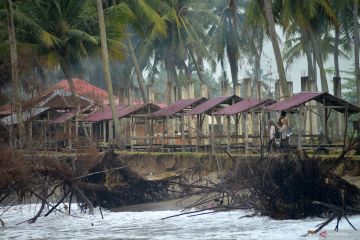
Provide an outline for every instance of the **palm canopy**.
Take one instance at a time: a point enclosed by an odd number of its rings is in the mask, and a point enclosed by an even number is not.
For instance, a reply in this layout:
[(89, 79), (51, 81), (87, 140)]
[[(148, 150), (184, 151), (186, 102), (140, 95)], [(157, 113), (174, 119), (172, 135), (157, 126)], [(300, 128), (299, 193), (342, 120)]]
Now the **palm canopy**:
[(243, 25), (245, 18), (243, 11), (241, 11), (240, 7), (244, 8), (243, 1), (230, 0), (226, 6), (218, 6), (219, 8), (214, 10), (220, 16), (218, 23), (214, 24), (208, 33), (213, 36), (213, 40), (210, 47), (211, 51), (216, 54), (219, 61), (225, 61), (225, 50), (226, 52), (227, 60), (230, 65), (233, 87), (235, 90), (235, 86), (238, 82), (238, 62), (240, 58), (241, 53), (244, 42), (242, 38), (244, 36), (243, 32), (245, 32)]
[[(97, 52), (100, 46), (99, 33), (96, 15), (96, 7), (93, 1), (61, 0), (29, 0), (19, 5), (15, 12), (16, 21), (20, 27), (18, 37), (19, 41), (27, 42), (37, 54), (40, 58), (40, 61), (48, 67), (52, 67), (60, 64), (67, 67), (71, 75), (76, 71), (75, 66), (79, 63), (80, 59)], [(122, 32), (117, 28), (109, 28), (115, 30), (109, 34), (109, 45), (110, 55), (115, 58), (119, 58), (123, 57), (121, 51), (122, 45), (119, 41), (111, 40), (118, 38)]]

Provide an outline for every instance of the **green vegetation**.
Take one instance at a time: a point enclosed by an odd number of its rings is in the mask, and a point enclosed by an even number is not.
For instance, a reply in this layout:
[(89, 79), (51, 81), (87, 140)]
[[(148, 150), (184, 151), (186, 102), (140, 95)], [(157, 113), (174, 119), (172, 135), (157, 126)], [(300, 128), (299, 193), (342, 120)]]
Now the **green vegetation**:
[[(329, 91), (324, 61), (330, 57), (334, 57), (334, 76), (341, 76), (343, 70), (339, 68), (339, 57), (349, 57), (354, 53), (355, 72), (345, 76), (355, 80), (346, 82), (346, 97), (355, 102), (358, 101), (360, 81), (357, 73), (359, 68), (358, 51), (358, 0), (312, 0), (308, 1), (274, 0), (201, 0), (197, 1), (181, 0), (103, 0), (103, 8), (105, 23), (107, 48), (109, 52), (110, 75), (114, 94), (120, 95), (125, 88), (132, 87), (144, 101), (148, 101), (147, 86), (153, 86), (155, 93), (155, 101), (171, 101), (175, 98), (181, 98), (184, 93), (181, 89), (191, 82), (195, 84), (195, 95), (200, 96), (200, 84), (207, 84), (211, 95), (219, 95), (233, 91), (239, 82), (239, 71), (245, 71), (252, 78), (251, 95), (255, 96), (259, 94), (270, 96), (270, 86), (263, 84), (264, 89), (257, 91), (258, 81), (266, 79), (261, 75), (264, 67), (260, 64), (263, 54), (264, 41), (270, 40), (274, 49), (281, 88), (286, 95), (286, 80), (285, 69), (301, 56), (306, 56), (308, 63), (308, 76), (315, 81), (317, 68), (320, 74), (321, 91)], [(2, 102), (12, 81), (14, 89), (14, 75), (9, 70), (9, 66), (13, 66), (13, 71), (19, 72), (20, 88), (20, 98), (25, 99), (30, 90), (36, 90), (66, 76), (71, 87), (71, 77), (80, 76), (101, 87), (110, 86), (105, 84), (104, 71), (101, 62), (101, 40), (96, 1), (90, 0), (7, 0), (0, 3), (0, 84), (3, 90), (0, 98)], [(9, 31), (11, 25), (8, 18), (9, 9), (13, 11), (13, 19), (18, 59), (18, 66), (11, 65)], [(284, 31), (286, 38), (284, 48), (280, 50), (277, 35), (280, 29)], [(218, 65), (222, 72), (220, 79), (215, 79), (213, 75)]]

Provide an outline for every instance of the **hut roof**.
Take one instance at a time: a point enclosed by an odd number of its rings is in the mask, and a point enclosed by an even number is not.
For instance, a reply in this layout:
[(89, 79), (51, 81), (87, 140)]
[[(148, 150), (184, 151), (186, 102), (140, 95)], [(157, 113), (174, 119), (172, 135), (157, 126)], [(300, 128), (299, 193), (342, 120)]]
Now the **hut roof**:
[[(93, 100), (99, 103), (102, 103), (103, 101), (107, 101), (109, 97), (108, 92), (83, 80), (76, 78), (72, 78), (73, 81), (76, 93), (80, 96), (84, 96)], [(71, 92), (69, 84), (67, 80), (65, 78), (47, 90), (48, 93), (53, 91), (56, 90), (63, 90), (70, 93)]]
[[(50, 108), (48, 107), (41, 107), (37, 108), (33, 108), (25, 110), (22, 114), (23, 116), (23, 120), (26, 121), (48, 110)], [(1, 119), (0, 118), (0, 122), (4, 125), (13, 125), (18, 124), (18, 122), (17, 115), (14, 113), (12, 114)]]
[[(151, 111), (149, 112), (151, 113), (160, 109), (160, 107), (156, 105), (151, 103), (146, 103), (148, 104), (140, 104), (136, 105), (128, 106), (121, 105), (117, 106), (117, 114), (118, 118), (125, 118), (130, 116), (131, 115), (137, 114), (140, 112), (145, 112), (142, 114), (150, 114), (147, 111)], [(91, 114), (82, 121), (97, 122), (106, 120), (110, 120), (112, 119), (112, 115), (110, 106), (106, 106), (103, 110), (98, 111)]]
[[(97, 122), (101, 121), (108, 120), (112, 119), (112, 114), (110, 106), (106, 106), (101, 110), (97, 111), (89, 115), (85, 118), (84, 117), (83, 121), (93, 122)], [(119, 105), (117, 106), (116, 107), (117, 115), (119, 115), (120, 111), (128, 106), (123, 105)]]
[[(57, 110), (62, 109), (60, 110), (69, 109), (75, 109), (77, 108), (77, 104), (72, 94), (63, 90), (55, 90), (53, 91), (48, 93), (42, 96), (32, 99), (28, 101), (23, 104), (23, 108), (25, 109), (37, 107), (48, 107), (52, 109)], [(85, 108), (94, 103), (93, 102), (93, 101), (84, 97), (80, 96), (77, 96), (77, 102), (79, 103), (80, 107), (81, 108)]]
[(205, 113), (207, 113), (215, 108), (219, 107), (220, 104), (233, 104), (238, 102), (242, 100), (243, 99), (235, 95), (231, 95), (233, 96), (221, 96), (212, 98), (206, 101), (193, 109), (186, 114), (191, 115), (197, 115)]
[[(156, 111), (160, 110), (160, 107), (157, 105), (150, 103), (146, 103), (148, 104), (141, 104), (130, 106), (127, 107), (120, 110), (118, 117), (121, 118), (125, 118), (138, 113), (142, 111), (146, 111), (142, 114), (150, 114)], [(148, 111), (150, 112), (145, 112)]]
[(314, 100), (329, 107), (343, 107), (345, 108), (334, 108), (335, 111), (344, 112), (346, 107), (348, 107), (348, 112), (351, 114), (360, 112), (360, 108), (359, 107), (348, 102), (344, 100), (334, 96), (326, 92), (300, 92), (287, 99), (281, 101), (273, 104), (265, 108), (270, 111), (284, 111), (293, 110), (301, 105), (313, 100)]
[(175, 102), (167, 107), (164, 108), (152, 114), (155, 117), (170, 117), (178, 113), (188, 111), (197, 106), (207, 100), (205, 99), (207, 98), (197, 98), (193, 99), (182, 99)]
[(274, 103), (274, 101), (269, 99), (245, 99), (233, 105), (229, 106), (214, 113), (214, 115), (234, 115), (239, 113), (246, 112), (250, 111), (265, 105), (269, 105), (273, 103)]
[(49, 124), (62, 124), (66, 122), (72, 118), (76, 115), (76, 112), (66, 112), (61, 115), (49, 121)]
[[(63, 90), (56, 90), (45, 95), (31, 100), (26, 102), (23, 106), (24, 111), (23, 112), (23, 117), (24, 121), (26, 121), (49, 109), (56, 110), (63, 110), (76, 109), (77, 105), (71, 93), (66, 92)], [(1, 122), (6, 125), (10, 125), (18, 123), (15, 111), (11, 114), (1, 119)], [(78, 96), (78, 103), (82, 109), (93, 105), (93, 101), (90, 100), (84, 97)]]

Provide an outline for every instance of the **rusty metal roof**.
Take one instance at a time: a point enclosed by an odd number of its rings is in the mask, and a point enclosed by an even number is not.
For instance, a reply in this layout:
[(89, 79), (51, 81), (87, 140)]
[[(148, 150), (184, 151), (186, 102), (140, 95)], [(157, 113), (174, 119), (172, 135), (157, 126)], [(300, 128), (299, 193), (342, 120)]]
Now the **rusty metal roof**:
[(186, 114), (191, 115), (197, 115), (210, 112), (211, 110), (215, 110), (217, 111), (219, 109), (213, 109), (216, 108), (220, 107), (223, 108), (219, 105), (224, 104), (233, 104), (238, 102), (242, 100), (243, 99), (235, 95), (231, 95), (233, 96), (221, 96), (212, 98), (206, 101), (193, 109)]
[[(140, 104), (136, 105), (128, 106), (121, 105), (117, 106), (117, 114), (118, 118), (125, 118), (138, 113), (142, 111), (145, 111), (143, 114), (148, 114), (146, 111), (150, 111), (150, 113), (152, 113), (160, 109), (160, 107), (154, 104), (150, 103), (146, 104)], [(96, 122), (107, 120), (111, 120), (112, 119), (112, 115), (110, 106), (105, 106), (104, 109), (93, 113), (83, 119), (83, 121)]]
[(259, 107), (266, 105), (268, 105), (274, 103), (274, 101), (269, 99), (245, 99), (233, 105), (229, 106), (214, 113), (214, 115), (234, 115), (239, 113), (246, 112), (256, 109)]
[(324, 93), (320, 92), (303, 92), (295, 94), (291, 97), (273, 104), (267, 107), (266, 109), (272, 111), (282, 111), (297, 107), (318, 97), (322, 95)]
[(93, 102), (93, 101), (87, 98), (81, 96), (77, 96), (77, 99), (72, 96), (72, 94), (63, 90), (55, 90), (52, 92), (50, 92), (45, 95), (40, 96), (35, 98), (28, 101), (23, 104), (23, 108), (26, 109), (37, 107), (48, 107), (52, 109), (59, 110), (59, 109), (63, 110), (72, 109), (76, 109), (77, 107), (76, 99), (79, 104), (81, 108), (85, 108), (94, 103)]
[[(112, 114), (110, 106), (105, 106), (102, 110), (95, 112), (91, 114), (82, 120), (84, 121), (93, 122), (97, 122), (112, 119)], [(117, 105), (119, 106), (116, 106), (117, 114), (118, 116), (122, 109), (126, 108), (128, 106), (122, 105)]]
[(156, 111), (160, 110), (160, 107), (157, 105), (150, 103), (146, 103), (148, 104), (141, 104), (130, 106), (127, 107), (120, 110), (118, 117), (121, 118), (130, 117), (128, 116), (136, 114), (144, 110), (145, 112), (142, 114), (150, 114)]
[(58, 117), (53, 119), (49, 121), (49, 124), (62, 124), (66, 122), (72, 118), (76, 115), (76, 112), (67, 112), (65, 113), (64, 113)]
[[(101, 102), (101, 103), (109, 98), (108, 93), (108, 92), (81, 79), (76, 78), (72, 78), (73, 82), (77, 95), (82, 96), (84, 96), (93, 100), (97, 102)], [(47, 92), (52, 92), (55, 90), (63, 90), (67, 92), (71, 92), (68, 80), (64, 79), (63, 79), (55, 85), (48, 89)]]
[[(325, 106), (332, 107), (330, 106), (339, 107), (348, 107), (349, 114), (360, 112), (360, 108), (359, 107), (348, 102), (342, 99), (336, 97), (326, 92), (303, 92), (295, 94), (289, 98), (266, 107), (267, 110), (272, 111), (285, 111), (294, 110), (301, 105), (306, 103), (312, 100), (314, 100), (322, 104), (325, 102)], [(334, 108), (334, 110), (341, 112), (345, 112), (345, 108)]]
[(182, 99), (175, 102), (167, 107), (164, 108), (152, 114), (155, 117), (170, 117), (178, 113), (183, 112), (187, 112), (185, 111), (190, 110), (193, 108), (206, 101), (206, 98), (197, 98), (193, 99)]

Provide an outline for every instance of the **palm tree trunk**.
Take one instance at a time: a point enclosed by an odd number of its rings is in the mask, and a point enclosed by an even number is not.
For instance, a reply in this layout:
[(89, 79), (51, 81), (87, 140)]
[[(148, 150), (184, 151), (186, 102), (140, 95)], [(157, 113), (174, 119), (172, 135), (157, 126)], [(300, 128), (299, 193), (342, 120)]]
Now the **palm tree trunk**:
[(97, 9), (99, 25), (100, 32), (100, 36), (102, 55), (103, 66), (104, 74), (104, 78), (109, 96), (109, 100), (112, 114), (113, 121), (115, 128), (115, 139), (117, 143), (121, 143), (120, 141), (121, 131), (120, 126), (120, 122), (117, 116), (116, 106), (114, 100), (113, 90), (111, 77), (109, 60), (107, 44), (106, 35), (106, 30), (105, 26), (104, 13), (102, 4), (102, 0), (97, 0)]
[(306, 46), (305, 53), (307, 61), (308, 75), (309, 79), (314, 80), (313, 77), (314, 77), (314, 73), (313, 64), (311, 52), (308, 46), (307, 48)]
[(148, 98), (146, 89), (145, 85), (145, 81), (144, 79), (138, 63), (134, 49), (131, 41), (128, 35), (127, 38), (128, 45), (130, 52), (130, 56), (132, 63), (133, 63), (135, 72), (137, 77), (138, 83), (142, 96), (144, 103), (148, 103)]
[(260, 49), (258, 53), (255, 53), (254, 71), (254, 80), (251, 89), (251, 96), (256, 96), (254, 97), (259, 98), (259, 85), (261, 70), (260, 61), (261, 63), (262, 48), (262, 44)]
[[(74, 104), (75, 103), (77, 110), (76, 116), (78, 119), (78, 115), (81, 111), (80, 102), (79, 104), (78, 97), (74, 83), (72, 79), (73, 75), (68, 63), (62, 62), (61, 64), (61, 68), (68, 82), (73, 99)], [(90, 137), (88, 133), (85, 125), (84, 122), (80, 121), (80, 125), (84, 133), (86, 138), (90, 140)]]
[(166, 92), (165, 94), (166, 104), (169, 105), (172, 103), (173, 87), (172, 89), (173, 83), (172, 74), (171, 72), (169, 60), (165, 59), (165, 66), (167, 78), (166, 85)]
[(222, 71), (222, 75), (221, 82), (222, 90), (222, 94), (225, 90), (226, 87), (227, 89), (228, 84), (227, 73), (225, 69), (224, 60), (222, 59), (220, 60)]
[(334, 63), (335, 73), (335, 77), (340, 77), (339, 62), (339, 50), (340, 32), (339, 27), (336, 27), (335, 30), (334, 54)]
[(199, 65), (199, 61), (196, 58), (192, 49), (189, 49), (190, 56), (194, 65), (195, 65), (196, 71), (200, 81), (202, 84), (206, 84), (205, 77), (204, 79), (202, 67)]
[(318, 91), (317, 80), (318, 80), (317, 71), (317, 66), (315, 54), (315, 52), (313, 49), (312, 53), (312, 57), (313, 61), (312, 59), (313, 67), (313, 78), (316, 84), (315, 83), (316, 91)]
[(360, 75), (359, 56), (359, 38), (358, 19), (358, 0), (354, 0), (353, 10), (354, 24), (354, 49), (355, 67), (355, 71), (356, 87), (357, 103), (360, 107)]
[(182, 87), (180, 83), (178, 78), (176, 69), (175, 64), (171, 64), (171, 70), (172, 78), (174, 81), (177, 91), (177, 96), (178, 100), (182, 99)]
[(321, 87), (323, 92), (328, 92), (328, 86), (326, 74), (325, 69), (323, 63), (323, 59), (321, 49), (321, 39), (319, 39), (316, 35), (313, 30), (309, 30), (309, 33), (310, 39), (313, 49), (315, 55), (316, 61), (318, 65), (320, 73)]
[(17, 125), (18, 127), (20, 144), (23, 145), (24, 141), (23, 137), (25, 136), (25, 128), (22, 111), (20, 92), (20, 85), (18, 71), (18, 59), (16, 41), (14, 22), (13, 19), (12, 0), (8, 0), (6, 5), (7, 9), (8, 25), (9, 38), (10, 44), (11, 66), (12, 88), (13, 86), (15, 104), (15, 108), (17, 119)]
[(289, 94), (286, 76), (285, 70), (283, 65), (283, 61), (279, 45), (277, 40), (277, 36), (275, 28), (275, 24), (272, 9), (271, 1), (269, 0), (263, 0), (264, 6), (264, 11), (270, 37), (272, 44), (275, 57), (276, 61), (278, 74), (280, 79), (280, 83), (283, 95), (285, 97), (289, 96)]
[(232, 51), (229, 51), (229, 48), (227, 48), (228, 50), (227, 54), (230, 66), (231, 75), (232, 79), (233, 91), (234, 93), (232, 94), (236, 94), (236, 85), (238, 82), (238, 63), (236, 58), (233, 54)]

